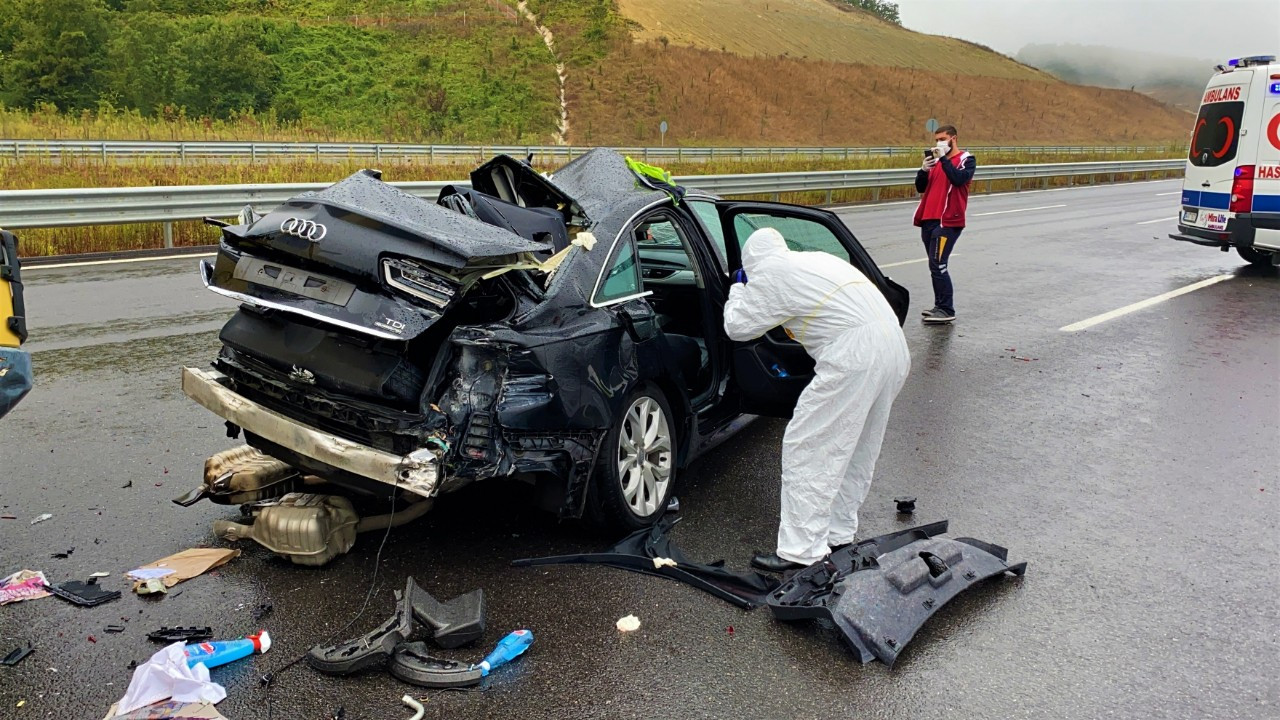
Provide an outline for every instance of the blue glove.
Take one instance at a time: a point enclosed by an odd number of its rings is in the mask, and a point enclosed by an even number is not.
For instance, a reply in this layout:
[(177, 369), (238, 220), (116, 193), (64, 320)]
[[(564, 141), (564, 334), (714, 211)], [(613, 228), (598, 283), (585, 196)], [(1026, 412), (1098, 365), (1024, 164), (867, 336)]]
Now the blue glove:
[(735, 271), (733, 278), (734, 283), (740, 283), (747, 284), (747, 277), (745, 272), (742, 268)]

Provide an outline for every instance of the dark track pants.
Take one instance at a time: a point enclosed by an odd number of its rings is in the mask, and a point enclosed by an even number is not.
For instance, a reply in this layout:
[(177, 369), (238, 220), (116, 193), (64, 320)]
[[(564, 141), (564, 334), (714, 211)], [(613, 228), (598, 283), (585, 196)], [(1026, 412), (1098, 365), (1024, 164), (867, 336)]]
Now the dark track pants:
[(926, 249), (935, 297), (934, 307), (954, 315), (953, 285), (948, 269), (949, 257), (961, 233), (964, 228), (943, 228), (938, 220), (924, 220), (921, 225), (922, 239)]

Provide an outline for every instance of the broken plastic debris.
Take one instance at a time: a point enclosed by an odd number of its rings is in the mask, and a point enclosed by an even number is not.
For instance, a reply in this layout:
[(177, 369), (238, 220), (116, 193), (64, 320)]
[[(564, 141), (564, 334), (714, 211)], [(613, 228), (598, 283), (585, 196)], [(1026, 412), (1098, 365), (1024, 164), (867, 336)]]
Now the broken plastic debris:
[[(193, 548), (169, 556), (143, 566), (127, 573), (132, 578), (141, 573), (146, 579), (136, 581), (133, 590), (140, 594), (156, 591), (158, 584), (162, 591), (188, 579), (195, 577), (220, 566), (240, 555), (240, 551), (235, 549), (209, 548)], [(173, 571), (159, 576), (151, 570), (170, 570)]]
[(51, 554), (51, 558), (56, 559), (67, 559), (74, 553), (75, 547), (73, 546), (67, 550), (63, 552), (59, 552)]
[(592, 250), (597, 241), (594, 235), (586, 231), (582, 231), (571, 241), (570, 245), (582, 247), (587, 252)]
[(20, 646), (9, 653), (2, 659), (0, 659), (0, 665), (9, 666), (15, 666), (34, 651), (33, 645), (28, 641), (25, 645)]
[(210, 639), (213, 635), (211, 627), (163, 627), (158, 630), (150, 632), (147, 636), (149, 640), (168, 643), (177, 642), (195, 642)]
[(655, 557), (653, 560), (654, 568), (659, 569), (663, 567), (677, 567), (677, 562), (671, 558), (659, 557)]
[(632, 632), (638, 630), (641, 625), (640, 620), (634, 615), (628, 615), (618, 620), (616, 626), (619, 631), (626, 632)]
[(222, 686), (210, 681), (208, 668), (201, 664), (188, 668), (183, 642), (176, 642), (158, 651), (147, 661), (136, 668), (127, 690), (117, 705), (116, 717), (164, 700), (171, 700), (181, 703), (199, 702), (216, 704), (226, 697), (226, 691)]
[(33, 525), (43, 522), (52, 518), (54, 516), (49, 513), (45, 513), (36, 517), (32, 520), (30, 524)]
[(24, 569), (14, 573), (0, 581), (0, 605), (26, 600), (48, 597), (50, 593), (45, 589), (48, 580), (42, 572)]
[(55, 595), (74, 604), (87, 607), (94, 606), (117, 599), (121, 597), (121, 591), (110, 591), (103, 589), (97, 585), (97, 578), (91, 578), (87, 581), (68, 581), (55, 586), (46, 585), (45, 588)]

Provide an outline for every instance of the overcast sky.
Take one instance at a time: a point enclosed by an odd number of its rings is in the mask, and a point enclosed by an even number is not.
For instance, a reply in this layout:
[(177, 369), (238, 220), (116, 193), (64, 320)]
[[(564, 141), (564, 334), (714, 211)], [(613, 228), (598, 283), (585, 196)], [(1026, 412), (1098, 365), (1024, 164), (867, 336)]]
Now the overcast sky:
[(1280, 54), (1280, 0), (897, 0), (903, 25), (911, 30), (953, 36), (983, 44), (1008, 55), (1015, 55), (1025, 44), (1060, 43), (1102, 45), (1220, 62), (1239, 55)]

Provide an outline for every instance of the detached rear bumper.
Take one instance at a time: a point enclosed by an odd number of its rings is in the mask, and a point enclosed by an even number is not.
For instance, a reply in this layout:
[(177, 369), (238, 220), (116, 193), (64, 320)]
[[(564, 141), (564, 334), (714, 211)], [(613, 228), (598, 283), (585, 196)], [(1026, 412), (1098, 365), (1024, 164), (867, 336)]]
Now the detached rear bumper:
[(184, 367), (182, 373), (182, 389), (187, 396), (217, 415), (249, 432), (277, 445), (328, 466), (426, 497), (437, 495), (440, 482), (439, 460), (433, 452), (424, 449), (400, 456), (355, 443), (301, 423), (243, 397), (221, 383), (227, 376), (215, 371)]

